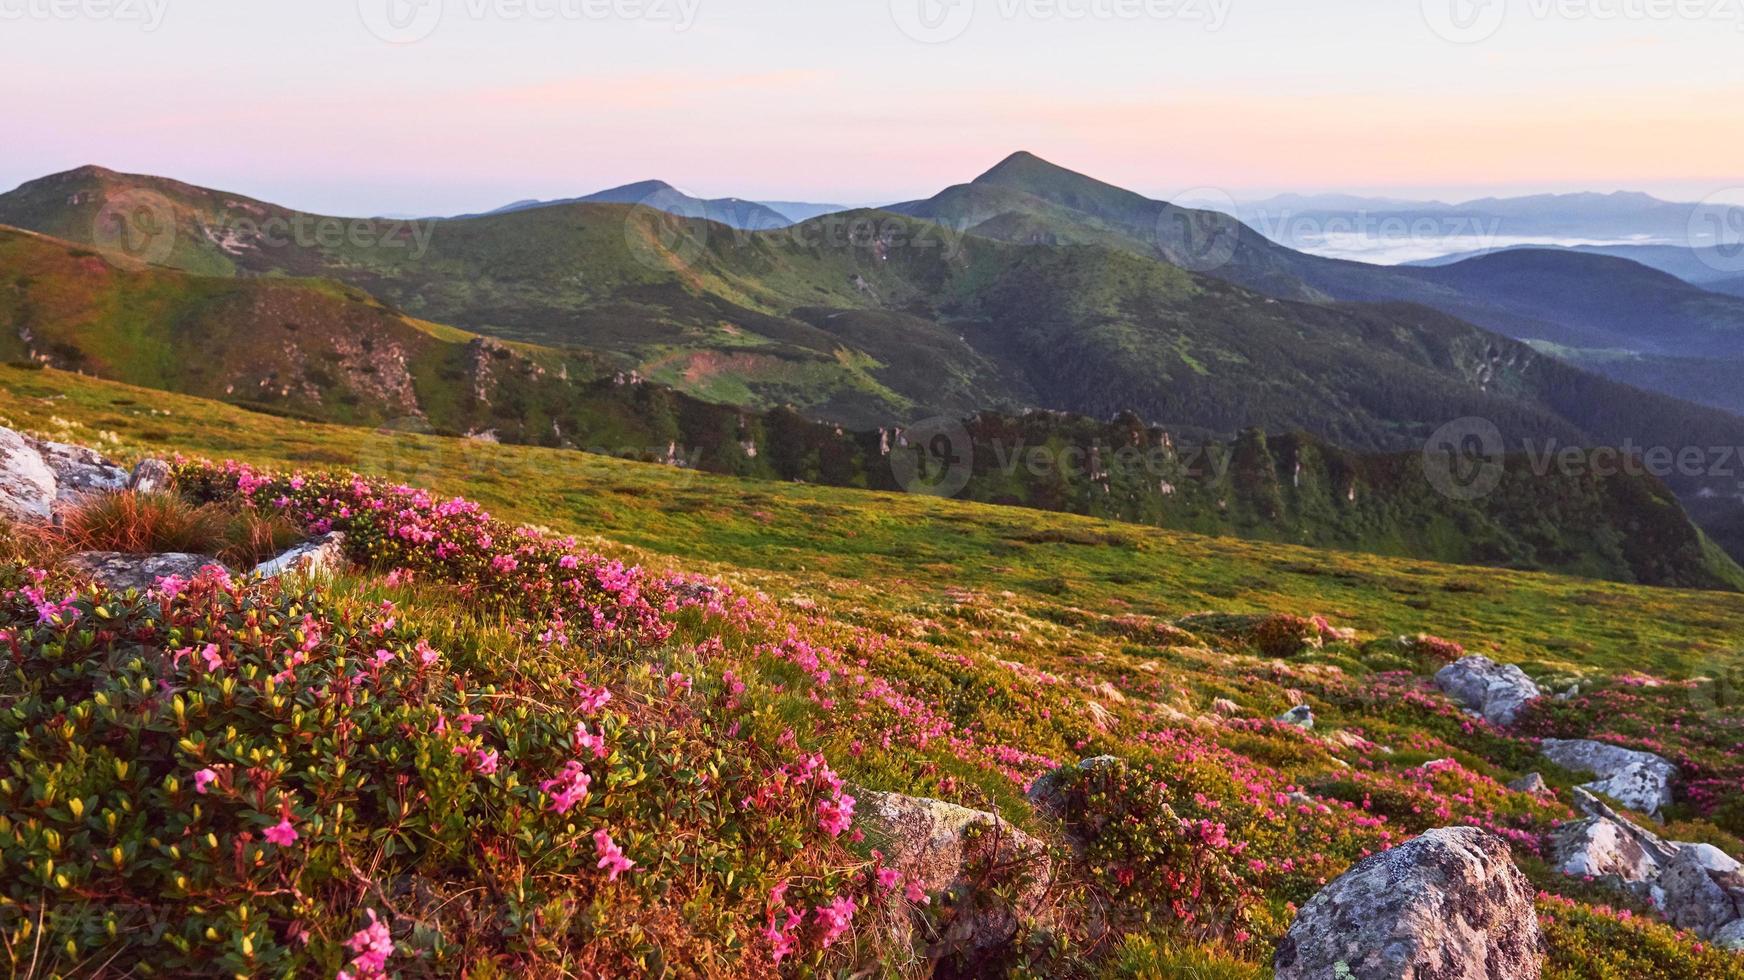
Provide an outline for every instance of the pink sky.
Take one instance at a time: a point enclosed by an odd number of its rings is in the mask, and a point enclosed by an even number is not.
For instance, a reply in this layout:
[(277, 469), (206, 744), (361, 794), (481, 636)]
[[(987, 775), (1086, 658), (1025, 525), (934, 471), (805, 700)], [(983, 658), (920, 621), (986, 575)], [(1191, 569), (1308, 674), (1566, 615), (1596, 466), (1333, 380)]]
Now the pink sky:
[[(1019, 147), (1158, 197), (1209, 187), (1241, 198), (1284, 190), (1336, 190), (1450, 198), (1535, 191), (1639, 189), (1688, 200), (1719, 193), (1744, 200), (1744, 81), (1735, 70), (1744, 39), (1739, 23), (1534, 15), (1531, 0), (1517, 0), (1492, 35), (1464, 44), (1437, 34), (1428, 0), (1342, 0), (1337, 5), (1286, 0), (1175, 0), (1174, 15), (1148, 14), (1142, 0), (937, 0), (423, 0), (442, 12), (427, 36), (396, 46), (370, 32), (387, 0), (309, 0), (295, 4), (226, 4), (216, 0), (131, 0), (157, 23), (111, 16), (29, 16), (29, 0), (2, 0), (16, 16), (0, 24), (0, 73), (9, 95), (0, 106), (0, 185), (85, 163), (170, 175), (319, 211), (445, 213), (493, 207), (514, 198), (567, 196), (656, 176), (700, 194), (860, 203), (923, 196), (974, 175)], [(957, 2), (972, 12), (960, 34), (929, 44), (904, 32), (905, 7), (925, 2), (948, 21)], [(647, 4), (693, 5), (688, 24), (648, 12)], [(634, 11), (640, 19), (582, 13), (584, 1)]]

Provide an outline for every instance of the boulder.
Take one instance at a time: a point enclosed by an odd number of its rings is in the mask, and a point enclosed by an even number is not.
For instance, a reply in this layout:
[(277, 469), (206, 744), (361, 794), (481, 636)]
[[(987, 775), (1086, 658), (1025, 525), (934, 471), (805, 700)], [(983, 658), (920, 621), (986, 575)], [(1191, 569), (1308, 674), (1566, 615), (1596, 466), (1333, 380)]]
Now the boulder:
[(1673, 842), (1671, 846), (1692, 855), (1693, 859), (1708, 871), (1720, 874), (1734, 874), (1744, 870), (1744, 865), (1717, 847), (1704, 843), (1693, 843)]
[(169, 490), (173, 481), (172, 471), (168, 463), (160, 459), (150, 458), (141, 461), (135, 466), (129, 479), (129, 488), (139, 493), (146, 494), (163, 492)]
[(1513, 862), (1505, 840), (1475, 827), (1457, 827), (1430, 831), (1391, 850), (1368, 857), (1326, 887), (1302, 907), (1274, 955), (1275, 980), (1536, 980), (1542, 975), (1544, 943), (1534, 908), (1534, 889)]
[(1668, 921), (1677, 927), (1689, 930), (1705, 937), (1712, 937), (1722, 928), (1739, 919), (1744, 911), (1740, 909), (1738, 901), (1725, 885), (1724, 879), (1736, 876), (1712, 873), (1704, 866), (1702, 856), (1690, 848), (1679, 849), (1663, 870), (1658, 881), (1658, 901)]
[(1551, 791), (1539, 772), (1533, 772), (1507, 783), (1507, 788), (1512, 791), (1536, 795), (1550, 795)]
[(856, 820), (874, 846), (882, 851), (887, 865), (931, 894), (1003, 883), (980, 880), (981, 869), (999, 865), (1016, 885), (1015, 907), (996, 902), (973, 902), (971, 914), (955, 916), (943, 942), (958, 949), (983, 950), (1011, 942), (1020, 914), (1037, 915), (1051, 883), (1052, 867), (1046, 846), (993, 814), (937, 800), (881, 792), (857, 791)]
[(1436, 672), (1435, 683), (1440, 689), (1459, 702), (1469, 711), (1497, 725), (1512, 724), (1521, 708), (1529, 702), (1541, 696), (1539, 687), (1517, 666), (1499, 664), (1486, 657), (1473, 655), (1464, 657)]
[(1583, 785), (1584, 789), (1610, 797), (1628, 808), (1657, 817), (1661, 808), (1673, 801), (1671, 786), (1678, 774), (1674, 765), (1660, 756), (1646, 752), (1631, 750), (1591, 740), (1544, 739), (1541, 745), (1542, 752), (1549, 760), (1566, 769), (1593, 774), (1601, 778)]
[(68, 444), (35, 440), (34, 445), (55, 476), (57, 489), (57, 506), (70, 506), (93, 494), (116, 492), (127, 488), (130, 481), (130, 473), (93, 450)]
[(208, 556), (179, 553), (145, 555), (104, 552), (82, 552), (68, 559), (67, 566), (114, 592), (124, 592), (130, 589), (149, 590), (161, 579), (168, 576), (191, 578), (209, 566), (223, 567), (217, 560)]
[(1635, 828), (1625, 822), (1595, 817), (1562, 824), (1549, 834), (1548, 855), (1555, 869), (1566, 875), (1599, 879), (1609, 878), (1618, 886), (1638, 886), (1627, 889), (1644, 895), (1662, 871), (1662, 855), (1653, 843), (1634, 832)]
[(1278, 716), (1275, 720), (1290, 725), (1312, 731), (1315, 723), (1315, 718), (1310, 705), (1299, 705)]
[(1744, 952), (1744, 917), (1717, 930), (1711, 938), (1715, 944), (1728, 949)]
[(57, 490), (55, 475), (35, 446), (11, 429), (0, 428), (0, 516), (16, 521), (46, 521), (52, 516)]
[(297, 545), (278, 556), (255, 567), (252, 574), (266, 580), (290, 573), (297, 573), (317, 578), (329, 576), (344, 568), (347, 562), (344, 544), (345, 538), (343, 532), (332, 532)]

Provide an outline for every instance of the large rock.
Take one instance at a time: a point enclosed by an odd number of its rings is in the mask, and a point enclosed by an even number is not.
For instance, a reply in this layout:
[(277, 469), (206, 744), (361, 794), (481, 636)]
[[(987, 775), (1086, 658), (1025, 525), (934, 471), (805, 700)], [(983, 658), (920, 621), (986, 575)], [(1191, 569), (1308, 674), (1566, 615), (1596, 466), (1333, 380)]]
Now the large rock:
[(1660, 756), (1590, 740), (1570, 740), (1544, 739), (1541, 746), (1544, 755), (1559, 766), (1573, 771), (1590, 773), (1601, 778), (1582, 785), (1585, 789), (1610, 797), (1628, 808), (1656, 817), (1662, 808), (1672, 802), (1671, 786), (1678, 774), (1675, 766)]
[(1020, 915), (1036, 915), (1051, 883), (1052, 867), (1046, 846), (993, 814), (941, 801), (890, 793), (858, 791), (855, 818), (874, 846), (880, 848), (888, 865), (931, 895), (993, 884), (979, 881), (977, 868), (1004, 867), (1009, 882), (1017, 884), (1015, 907), (999, 903), (975, 903), (972, 913), (955, 917), (943, 942), (958, 949), (983, 950), (1011, 942)]
[(55, 476), (57, 491), (57, 506), (63, 507), (75, 505), (89, 495), (115, 492), (128, 488), (130, 481), (130, 473), (93, 450), (69, 444), (36, 440), (33, 444)]
[(1734, 889), (1744, 893), (1744, 889), (1729, 888), (1728, 885), (1744, 885), (1744, 880), (1733, 874), (1710, 871), (1704, 864), (1702, 855), (1694, 849), (1686, 847), (1679, 850), (1665, 867), (1658, 881), (1658, 901), (1668, 921), (1675, 926), (1709, 937), (1744, 916), (1739, 900), (1744, 894), (1734, 895)]
[(343, 532), (332, 532), (297, 545), (271, 560), (258, 564), (252, 573), (265, 580), (291, 573), (297, 573), (316, 578), (330, 576), (346, 566), (347, 560), (344, 546), (345, 538)]
[(1442, 668), (1435, 676), (1435, 682), (1440, 689), (1459, 702), (1468, 710), (1497, 725), (1512, 724), (1521, 708), (1542, 694), (1538, 687), (1518, 666), (1499, 664), (1486, 657), (1472, 654)]
[(55, 475), (35, 446), (18, 433), (8, 429), (0, 428), (0, 516), (16, 521), (45, 521), (52, 516), (57, 490)]
[(208, 566), (223, 567), (217, 560), (208, 556), (179, 553), (145, 555), (104, 552), (82, 552), (68, 559), (68, 566), (113, 591), (121, 593), (133, 588), (143, 592), (152, 588), (164, 577), (192, 578)]
[(1299, 705), (1278, 716), (1275, 720), (1293, 726), (1308, 730), (1312, 730), (1315, 724), (1315, 717), (1310, 706), (1306, 705)]
[(1552, 792), (1540, 773), (1532, 772), (1512, 781), (1507, 784), (1508, 790), (1535, 795), (1551, 795)]
[(1369, 857), (1330, 884), (1301, 909), (1275, 954), (1276, 980), (1537, 980), (1543, 969), (1543, 941), (1533, 902), (1535, 891), (1513, 862), (1507, 842), (1478, 828), (1458, 827), (1430, 831), (1393, 849)]

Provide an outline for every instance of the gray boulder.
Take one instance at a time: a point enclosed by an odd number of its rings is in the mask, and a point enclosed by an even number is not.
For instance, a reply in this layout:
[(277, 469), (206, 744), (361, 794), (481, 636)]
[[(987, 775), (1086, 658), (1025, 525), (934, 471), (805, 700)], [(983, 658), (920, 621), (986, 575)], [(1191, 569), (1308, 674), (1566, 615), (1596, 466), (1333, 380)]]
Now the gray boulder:
[(347, 563), (344, 545), (345, 537), (342, 532), (332, 532), (297, 545), (278, 556), (255, 567), (252, 574), (266, 580), (292, 573), (302, 574), (314, 578), (327, 577), (344, 568)]
[(1542, 752), (1549, 760), (1566, 769), (1593, 774), (1601, 778), (1582, 785), (1584, 789), (1610, 797), (1628, 808), (1656, 817), (1662, 808), (1672, 802), (1672, 784), (1678, 774), (1674, 765), (1660, 756), (1589, 740), (1544, 739), (1541, 745)]
[[(1043, 916), (1042, 904), (1051, 883), (1052, 866), (1046, 846), (993, 814), (937, 800), (880, 792), (857, 792), (855, 817), (871, 842), (881, 850), (888, 866), (933, 895), (953, 889), (970, 889), (1009, 883), (1015, 885), (1015, 904), (978, 901), (972, 914), (957, 917), (942, 942), (957, 949), (985, 950), (1011, 942), (1021, 915)], [(988, 866), (1002, 868), (1002, 881), (982, 881), (975, 875)], [(909, 935), (906, 922), (898, 938), (905, 941)]]
[(0, 516), (16, 521), (46, 521), (52, 516), (57, 490), (55, 475), (35, 446), (18, 433), (10, 429), (0, 428)]
[(1312, 730), (1315, 723), (1315, 718), (1310, 705), (1298, 705), (1274, 719), (1280, 722), (1307, 730)]
[(139, 493), (159, 493), (170, 489), (172, 482), (172, 472), (168, 463), (159, 459), (149, 458), (139, 462), (134, 468), (129, 479), (129, 488)]
[(1435, 685), (1470, 711), (1497, 725), (1512, 724), (1523, 705), (1541, 696), (1540, 688), (1517, 666), (1499, 664), (1486, 657), (1472, 654), (1444, 667), (1435, 676)]
[(209, 566), (223, 567), (217, 560), (208, 556), (178, 553), (145, 555), (104, 552), (82, 552), (68, 559), (69, 567), (114, 592), (124, 592), (130, 589), (145, 591), (154, 587), (160, 579), (169, 576), (191, 578)]
[(1701, 855), (1690, 847), (1679, 850), (1663, 870), (1658, 882), (1658, 903), (1671, 924), (1706, 937), (1714, 936), (1719, 930), (1744, 916), (1744, 909), (1740, 908), (1738, 898), (1727, 885), (1738, 876), (1712, 872), (1705, 867)]
[(57, 506), (72, 506), (91, 495), (116, 492), (127, 488), (130, 481), (129, 472), (92, 450), (83, 447), (48, 441), (34, 441), (35, 447), (55, 476), (57, 491)]
[(1507, 842), (1478, 828), (1457, 827), (1430, 831), (1391, 850), (1368, 857), (1326, 887), (1302, 908), (1276, 951), (1274, 962), (1276, 980), (1538, 980), (1543, 970), (1544, 944), (1534, 906), (1535, 890), (1513, 862)]
[(1533, 772), (1507, 783), (1507, 788), (1512, 791), (1536, 795), (1548, 795), (1552, 792), (1541, 775), (1537, 772)]

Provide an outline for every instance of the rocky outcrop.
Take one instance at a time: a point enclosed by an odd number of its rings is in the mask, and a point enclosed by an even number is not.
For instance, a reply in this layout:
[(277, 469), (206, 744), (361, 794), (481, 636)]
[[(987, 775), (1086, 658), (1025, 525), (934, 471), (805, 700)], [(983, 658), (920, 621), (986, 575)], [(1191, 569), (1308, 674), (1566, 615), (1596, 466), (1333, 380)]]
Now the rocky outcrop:
[(1628, 808), (1656, 817), (1662, 808), (1672, 802), (1672, 784), (1678, 774), (1674, 765), (1660, 756), (1589, 740), (1544, 739), (1541, 745), (1542, 752), (1549, 760), (1566, 769), (1593, 774), (1601, 778), (1582, 785), (1585, 790), (1612, 798)]
[(970, 913), (954, 917), (942, 943), (957, 949), (984, 950), (1010, 942), (1020, 915), (1037, 915), (1051, 883), (1052, 867), (1046, 846), (993, 814), (937, 800), (878, 792), (857, 792), (856, 819), (888, 866), (931, 895), (1004, 882), (981, 882), (978, 869), (999, 868), (1002, 879), (1015, 885), (1015, 904), (975, 902)]
[(54, 475), (56, 482), (56, 505), (61, 507), (74, 505), (89, 495), (115, 492), (129, 488), (130, 472), (92, 450), (63, 443), (35, 440), (34, 445)]
[(130, 489), (151, 493), (168, 487), (170, 473), (168, 465), (155, 459), (142, 462), (131, 473), (94, 451), (81, 447), (38, 439), (0, 427), (0, 517), (27, 522), (45, 522), (54, 519), (58, 511), (76, 505), (90, 495)]
[(1533, 903), (1535, 891), (1513, 862), (1507, 842), (1478, 828), (1458, 827), (1430, 831), (1393, 849), (1369, 857), (1330, 884), (1302, 908), (1278, 948), (1274, 960), (1277, 980), (1537, 980), (1543, 969), (1543, 940)]
[(1575, 804), (1587, 817), (1558, 828), (1550, 837), (1548, 854), (1555, 868), (1566, 874), (1593, 878), (1652, 902), (1670, 923), (1722, 944), (1734, 942), (1744, 946), (1744, 865), (1712, 845), (1669, 842), (1625, 819), (1605, 803), (1582, 789), (1575, 789)]
[(15, 521), (44, 521), (51, 517), (57, 494), (56, 477), (34, 445), (19, 434), (9, 429), (0, 428), (0, 515)]
[(344, 568), (347, 563), (344, 533), (333, 532), (297, 545), (278, 556), (256, 566), (252, 574), (264, 579), (275, 578), (286, 574), (295, 573), (317, 578), (329, 576)]
[(191, 578), (209, 566), (223, 567), (217, 560), (208, 556), (177, 553), (145, 555), (104, 552), (82, 552), (68, 559), (68, 567), (115, 592), (124, 592), (130, 589), (145, 591), (151, 589), (163, 578), (170, 576)]
[(1278, 716), (1275, 720), (1280, 722), (1307, 730), (1312, 730), (1315, 723), (1315, 718), (1310, 705), (1299, 705)]
[(1513, 723), (1519, 711), (1529, 702), (1541, 696), (1539, 687), (1517, 666), (1499, 664), (1486, 657), (1472, 654), (1442, 668), (1435, 676), (1436, 685), (1472, 713), (1477, 714), (1494, 724), (1505, 725)]

